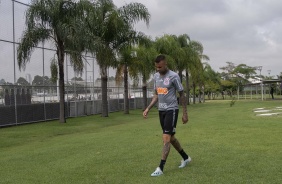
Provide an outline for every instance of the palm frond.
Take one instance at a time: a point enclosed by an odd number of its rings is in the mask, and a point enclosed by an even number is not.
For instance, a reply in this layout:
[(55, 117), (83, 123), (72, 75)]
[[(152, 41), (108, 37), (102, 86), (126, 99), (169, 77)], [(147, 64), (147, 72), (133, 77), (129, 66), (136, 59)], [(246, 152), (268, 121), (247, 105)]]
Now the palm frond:
[(178, 42), (179, 42), (181, 47), (187, 47), (189, 45), (190, 37), (186, 34), (181, 34), (183, 35), (179, 35), (177, 38)]
[(116, 83), (117, 85), (121, 85), (123, 81), (123, 75), (124, 69), (124, 65), (119, 65), (116, 69), (116, 73), (115, 77)]
[(29, 62), (31, 54), (35, 47), (41, 42), (48, 39), (50, 36), (52, 32), (51, 30), (43, 28), (44, 27), (35, 27), (32, 29), (27, 29), (24, 33), (17, 48), (17, 57), (19, 69), (25, 69), (26, 63)]
[(121, 17), (123, 17), (125, 21), (132, 25), (138, 22), (143, 20), (146, 24), (148, 26), (149, 26), (150, 14), (147, 8), (143, 4), (139, 3), (131, 3), (127, 4), (118, 9), (119, 14), (120, 12)]
[(211, 59), (206, 55), (200, 55), (201, 59), (207, 60), (207, 61)]
[(51, 81), (52, 83), (56, 83), (58, 79), (58, 61), (54, 58), (56, 57), (52, 58), (50, 66), (51, 76)]
[(190, 44), (193, 50), (197, 51), (199, 53), (197, 54), (202, 54), (203, 52), (203, 46), (200, 42), (196, 41), (194, 41), (194, 40), (190, 42)]

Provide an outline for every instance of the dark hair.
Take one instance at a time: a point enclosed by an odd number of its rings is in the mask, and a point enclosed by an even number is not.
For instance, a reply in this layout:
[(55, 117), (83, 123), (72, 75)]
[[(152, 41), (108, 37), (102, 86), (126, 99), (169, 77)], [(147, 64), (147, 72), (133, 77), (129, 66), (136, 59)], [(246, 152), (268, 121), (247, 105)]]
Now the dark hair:
[(161, 61), (165, 61), (166, 59), (165, 55), (161, 55), (163, 54), (159, 55), (158, 55), (155, 60), (155, 63), (159, 63)]

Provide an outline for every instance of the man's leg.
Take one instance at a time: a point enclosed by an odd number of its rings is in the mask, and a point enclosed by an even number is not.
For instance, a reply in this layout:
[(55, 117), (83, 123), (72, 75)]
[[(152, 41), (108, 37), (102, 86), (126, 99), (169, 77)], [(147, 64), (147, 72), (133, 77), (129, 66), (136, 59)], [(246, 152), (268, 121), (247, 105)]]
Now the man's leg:
[(163, 134), (163, 142), (164, 146), (163, 144), (162, 156), (161, 161), (159, 166), (162, 171), (163, 171), (165, 163), (170, 151), (170, 141), (171, 135), (167, 134)]
[(167, 134), (163, 134), (163, 141), (164, 145), (163, 146), (162, 155), (159, 167), (150, 175), (153, 176), (159, 176), (163, 174), (164, 166), (166, 162), (166, 160), (170, 151), (170, 139), (171, 135)]
[[(168, 156), (164, 156), (164, 155), (168, 155), (170, 149), (170, 145), (169, 144), (165, 144), (165, 141), (163, 136), (164, 147), (163, 145), (163, 151), (159, 167), (157, 167), (155, 171), (150, 175), (153, 176), (159, 176), (163, 174), (164, 164), (165, 166), (166, 158)], [(159, 111), (159, 115), (160, 123), (161, 126), (163, 131), (164, 131), (164, 129), (166, 113), (165, 111)], [(170, 137), (168, 141), (169, 143), (170, 141)], [(165, 152), (168, 154), (163, 154)], [(166, 139), (168, 139), (167, 136)], [(162, 158), (165, 157), (165, 159)]]
[(170, 141), (170, 142), (173, 146), (179, 153), (182, 157), (184, 161), (185, 160), (188, 159), (189, 156), (187, 155), (181, 146), (179, 142), (174, 135), (172, 135)]
[(170, 141), (170, 142), (177, 151), (179, 152), (183, 149), (182, 148), (179, 142), (176, 138), (175, 135), (172, 135)]
[(183, 159), (181, 162), (180, 166), (179, 167), (179, 168), (183, 168), (184, 167), (191, 161), (191, 157), (188, 156), (185, 152), (181, 146), (179, 142), (174, 135), (172, 135), (170, 141), (173, 146), (179, 153)]
[(162, 159), (165, 160), (167, 159), (170, 149), (170, 147), (171, 135), (167, 134), (163, 134), (163, 142), (164, 144), (162, 154)]

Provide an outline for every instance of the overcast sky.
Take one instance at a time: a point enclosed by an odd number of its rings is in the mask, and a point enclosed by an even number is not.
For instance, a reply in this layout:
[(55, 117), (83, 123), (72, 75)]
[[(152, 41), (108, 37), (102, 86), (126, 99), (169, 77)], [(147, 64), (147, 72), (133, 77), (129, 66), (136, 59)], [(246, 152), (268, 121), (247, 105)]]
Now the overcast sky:
[[(282, 71), (282, 35), (281, 37), (282, 29), (282, 0), (113, 0), (118, 7), (130, 2), (138, 2), (144, 4), (148, 9), (151, 14), (150, 26), (148, 27), (143, 23), (136, 24), (136, 29), (145, 33), (153, 38), (167, 34), (188, 34), (192, 40), (200, 41), (204, 47), (204, 53), (210, 57), (209, 63), (216, 71), (220, 71), (219, 68), (226, 65), (227, 61), (237, 64), (243, 63), (252, 66), (262, 66), (262, 75), (277, 75)], [(21, 0), (21, 2), (29, 2), (29, 0)], [(0, 0), (3, 2), (12, 0)], [(0, 16), (4, 15), (0, 11)]]
[(220, 71), (219, 68), (226, 65), (227, 60), (228, 61), (238, 64), (244, 63), (250, 66), (263, 66), (261, 74), (268, 75), (270, 69), (270, 75), (276, 75), (282, 72), (282, 10), (282, 0), (149, 0), (113, 0), (118, 7), (126, 3), (133, 2), (138, 2), (143, 4), (148, 8), (151, 15), (150, 27), (148, 28), (143, 24), (138, 24), (136, 28), (141, 30), (152, 37), (161, 36), (165, 33), (177, 35), (187, 33), (192, 40), (200, 41), (204, 47), (204, 53), (210, 57), (209, 63), (215, 70)]

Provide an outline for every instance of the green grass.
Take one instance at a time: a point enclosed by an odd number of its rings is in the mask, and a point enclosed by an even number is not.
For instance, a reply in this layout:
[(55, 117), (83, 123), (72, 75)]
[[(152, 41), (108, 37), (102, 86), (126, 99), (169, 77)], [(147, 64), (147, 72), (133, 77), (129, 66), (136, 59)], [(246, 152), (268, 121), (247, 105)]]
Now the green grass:
[(102, 118), (98, 115), (85, 117), (68, 119), (67, 124), (61, 124), (55, 121), (0, 129), (0, 183), (68, 183), (121, 183), (147, 183), (235, 183), (282, 183), (282, 138), (282, 115), (270, 117), (256, 117), (252, 109), (262, 107), (273, 108), (281, 105), (281, 101), (238, 101), (230, 108), (230, 101), (209, 101), (205, 103), (188, 106), (189, 112), (189, 124), (183, 125), (179, 120), (176, 135), (186, 151), (192, 158), (192, 162), (186, 168), (178, 169), (181, 158), (177, 152), (172, 148), (165, 167), (164, 176), (154, 178), (149, 176), (159, 164), (162, 148), (161, 131), (158, 118), (158, 112), (154, 110), (150, 112), (148, 119), (144, 120), (141, 115), (141, 110), (130, 111), (130, 115), (125, 115), (121, 112), (110, 114), (110, 118)]

